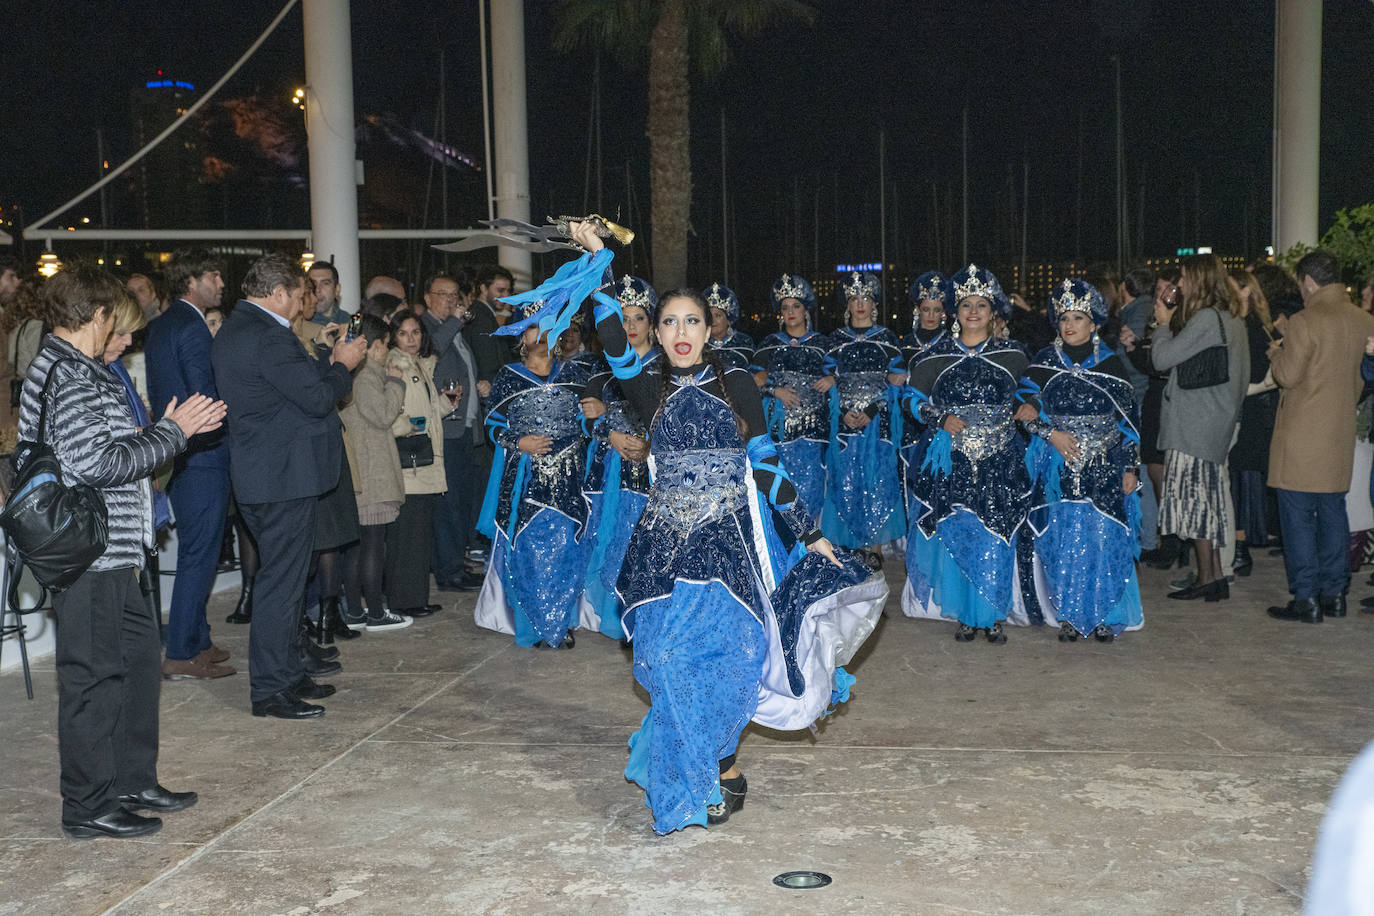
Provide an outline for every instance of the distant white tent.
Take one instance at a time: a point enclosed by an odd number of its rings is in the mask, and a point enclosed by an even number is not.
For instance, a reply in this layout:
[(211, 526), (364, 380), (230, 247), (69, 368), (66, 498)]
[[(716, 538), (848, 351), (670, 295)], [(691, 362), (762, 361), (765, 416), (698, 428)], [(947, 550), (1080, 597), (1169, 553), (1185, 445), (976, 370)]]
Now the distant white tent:
[(8, 246), (13, 244), (13, 240), (12, 236), (0, 229), (0, 245)]

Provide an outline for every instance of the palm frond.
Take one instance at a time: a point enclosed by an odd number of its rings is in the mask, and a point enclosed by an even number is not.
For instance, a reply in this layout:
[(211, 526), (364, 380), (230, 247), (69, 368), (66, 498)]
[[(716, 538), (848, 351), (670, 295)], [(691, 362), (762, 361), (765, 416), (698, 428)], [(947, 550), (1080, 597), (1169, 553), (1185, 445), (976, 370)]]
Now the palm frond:
[(728, 38), (732, 35), (751, 35), (770, 27), (791, 21), (809, 25), (815, 21), (816, 11), (812, 6), (799, 0), (696, 0), (691, 7), (691, 37), (694, 62), (699, 72), (708, 77), (716, 76), (728, 66), (730, 59)]
[(607, 51), (626, 67), (640, 67), (646, 62), (649, 38), (656, 18), (656, 3), (651, 0), (563, 0), (558, 11), (553, 46), (560, 51), (573, 54), (593, 47)]

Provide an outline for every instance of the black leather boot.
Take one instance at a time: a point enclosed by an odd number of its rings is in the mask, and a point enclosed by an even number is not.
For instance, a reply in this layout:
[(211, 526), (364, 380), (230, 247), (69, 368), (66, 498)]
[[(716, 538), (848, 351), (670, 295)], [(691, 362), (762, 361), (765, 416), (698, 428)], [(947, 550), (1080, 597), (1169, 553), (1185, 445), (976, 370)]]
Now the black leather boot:
[(330, 661), (337, 658), (339, 654), (338, 648), (332, 645), (324, 646), (317, 643), (312, 637), (314, 626), (305, 614), (302, 614), (301, 624), (297, 640), (297, 649), (303, 660), (308, 656), (313, 660), (322, 661)]
[(1343, 618), (1347, 616), (1347, 603), (1345, 595), (1341, 594), (1331, 598), (1325, 597), (1320, 597), (1318, 601), (1321, 614), (1326, 617)]
[(337, 637), (340, 640), (347, 640), (359, 637), (361, 633), (351, 629), (343, 622), (339, 609), (340, 601), (338, 597), (327, 597), (321, 601), (320, 636), (321, 645), (331, 645)]
[(1236, 544), (1235, 555), (1232, 568), (1236, 576), (1247, 577), (1251, 574), (1253, 567), (1253, 561), (1247, 542), (1241, 541)]
[(1324, 620), (1322, 609), (1315, 599), (1308, 598), (1291, 600), (1286, 606), (1269, 606), (1267, 613), (1273, 618), (1278, 620), (1308, 623), (1320, 623)]
[(251, 622), (253, 606), (253, 593), (255, 577), (244, 575), (238, 603), (233, 613), (226, 617), (226, 623), (237, 624), (246, 624)]

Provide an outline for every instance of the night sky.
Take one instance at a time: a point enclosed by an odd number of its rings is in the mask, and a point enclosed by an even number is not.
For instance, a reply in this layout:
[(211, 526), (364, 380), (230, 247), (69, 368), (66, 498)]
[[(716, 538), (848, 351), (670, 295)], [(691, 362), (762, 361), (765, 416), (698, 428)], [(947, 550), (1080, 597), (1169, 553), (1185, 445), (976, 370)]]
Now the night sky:
[[(1022, 163), (1029, 163), (1029, 246), (1031, 259), (1115, 257), (1113, 54), (1121, 55), (1132, 233), (1138, 234), (1143, 182), (1143, 254), (1171, 254), (1177, 246), (1211, 244), (1221, 253), (1257, 254), (1268, 241), (1274, 4), (1263, 0), (1120, 2), (894, 2), (821, 0), (815, 26), (787, 26), (734, 44), (733, 63), (722, 77), (693, 85), (693, 150), (696, 193), (691, 269), (703, 283), (720, 273), (720, 120), (724, 109), (735, 242), (730, 279), (743, 289), (761, 286), (783, 269), (831, 271), (836, 263), (878, 259), (878, 130), (887, 132), (888, 258), (911, 268), (954, 267), (959, 258), (960, 110), (967, 104), (970, 124), (970, 255), (991, 264), (1019, 259)], [(132, 153), (128, 92), (157, 71), (206, 87), (221, 75), (281, 7), (277, 0), (66, 3), (7, 0), (0, 53), (0, 206), (20, 205), (32, 220), (96, 178), (95, 127), (103, 126), (112, 161)], [(355, 88), (357, 109), (433, 133), (441, 46), (446, 53), (449, 142), (482, 161), (476, 4), (454, 0), (353, 3)], [(566, 55), (550, 51), (556, 3), (526, 0), (533, 216), (581, 211), (584, 197), (592, 54)], [(1322, 226), (1337, 208), (1374, 201), (1374, 100), (1369, 76), (1374, 37), (1374, 5), (1366, 0), (1327, 0), (1324, 20), (1322, 183)], [(603, 62), (603, 205), (645, 228), (648, 184), (644, 72)], [(223, 92), (226, 98), (256, 93), (276, 104), (305, 80), (298, 9)], [(483, 177), (469, 168), (450, 172), (453, 224), (485, 217)]]

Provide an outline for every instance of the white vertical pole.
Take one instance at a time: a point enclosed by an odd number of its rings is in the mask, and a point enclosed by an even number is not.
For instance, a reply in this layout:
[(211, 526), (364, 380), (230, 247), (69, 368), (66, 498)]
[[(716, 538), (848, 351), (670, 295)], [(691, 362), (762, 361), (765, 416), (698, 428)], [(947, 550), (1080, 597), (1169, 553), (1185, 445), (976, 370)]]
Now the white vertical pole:
[(307, 90), (306, 97), (306, 119), (310, 175), (311, 225), (313, 249), (318, 260), (332, 260), (341, 277), (340, 305), (347, 311), (355, 313), (361, 292), (358, 232), (357, 183), (349, 0), (304, 0), (302, 7)]
[(1282, 253), (1298, 242), (1316, 245), (1319, 237), (1318, 218), (1319, 145), (1320, 137), (1322, 3), (1318, 0), (1276, 0), (1275, 82), (1274, 97), (1273, 232), (1275, 252)]
[[(524, 0), (491, 0), (492, 107), (494, 118), (495, 151), (496, 209), (498, 217), (530, 221), (527, 109), (525, 63)], [(499, 250), (499, 262), (513, 273), (517, 288), (529, 288), (532, 281), (532, 261), (530, 251), (502, 246)]]

